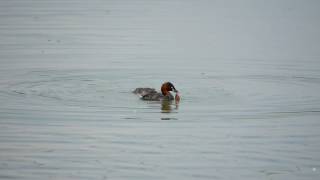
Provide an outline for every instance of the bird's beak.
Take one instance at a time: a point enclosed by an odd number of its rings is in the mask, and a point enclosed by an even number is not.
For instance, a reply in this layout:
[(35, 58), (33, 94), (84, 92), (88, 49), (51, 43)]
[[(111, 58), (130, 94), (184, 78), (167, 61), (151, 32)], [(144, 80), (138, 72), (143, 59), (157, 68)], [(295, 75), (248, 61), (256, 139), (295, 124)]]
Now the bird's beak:
[(177, 93), (179, 91), (177, 90), (176, 89), (172, 84), (171, 89), (173, 89), (173, 92)]

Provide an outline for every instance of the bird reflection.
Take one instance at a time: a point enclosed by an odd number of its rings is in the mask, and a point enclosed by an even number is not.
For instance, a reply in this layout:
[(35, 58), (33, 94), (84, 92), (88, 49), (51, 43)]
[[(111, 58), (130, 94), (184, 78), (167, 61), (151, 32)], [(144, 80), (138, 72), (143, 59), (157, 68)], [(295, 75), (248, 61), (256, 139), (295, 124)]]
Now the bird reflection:
[(179, 101), (175, 101), (165, 100), (166, 99), (162, 100), (161, 105), (162, 114), (163, 113), (168, 113), (172, 112), (173, 109), (178, 109), (178, 107)]

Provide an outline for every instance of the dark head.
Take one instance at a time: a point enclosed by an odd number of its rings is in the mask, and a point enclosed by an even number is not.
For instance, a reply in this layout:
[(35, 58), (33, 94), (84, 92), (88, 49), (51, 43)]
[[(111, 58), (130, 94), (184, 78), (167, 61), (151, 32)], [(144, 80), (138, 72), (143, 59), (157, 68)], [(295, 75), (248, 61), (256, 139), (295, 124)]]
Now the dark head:
[(163, 83), (161, 87), (161, 91), (164, 96), (167, 95), (168, 95), (169, 91), (171, 91), (178, 92), (174, 86), (171, 82), (167, 82)]

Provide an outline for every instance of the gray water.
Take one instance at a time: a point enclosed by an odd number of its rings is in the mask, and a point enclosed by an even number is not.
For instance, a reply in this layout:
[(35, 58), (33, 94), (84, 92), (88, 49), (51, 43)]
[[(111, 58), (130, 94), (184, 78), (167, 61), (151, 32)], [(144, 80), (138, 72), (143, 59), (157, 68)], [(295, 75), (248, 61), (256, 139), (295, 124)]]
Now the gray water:
[[(13, 0), (15, 1), (0, 1), (0, 179), (140, 179), (300, 179), (320, 179), (320, 60), (320, 14), (318, 1), (149, 1), (85, 1)], [(140, 101), (131, 91), (138, 87), (152, 87), (158, 89), (164, 81), (171, 81), (181, 93), (181, 101), (179, 105)]]

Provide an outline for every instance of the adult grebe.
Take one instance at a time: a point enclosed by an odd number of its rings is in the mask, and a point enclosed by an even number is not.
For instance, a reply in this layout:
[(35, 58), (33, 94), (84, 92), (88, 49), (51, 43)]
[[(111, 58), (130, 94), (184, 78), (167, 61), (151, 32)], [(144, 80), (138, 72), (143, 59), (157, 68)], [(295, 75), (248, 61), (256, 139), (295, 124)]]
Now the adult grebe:
[[(142, 100), (157, 101), (164, 99), (162, 100), (174, 100), (179, 101), (180, 99), (180, 95), (179, 97), (178, 91), (171, 82), (166, 82), (162, 84), (161, 89), (161, 93), (157, 92), (154, 88), (137, 88), (132, 92), (139, 95), (140, 95)], [(176, 93), (175, 97), (169, 92), (172, 91)]]

